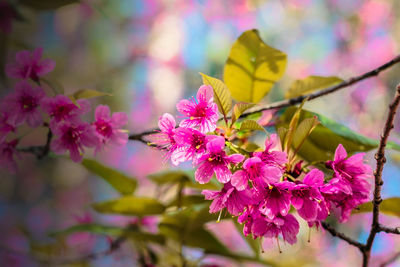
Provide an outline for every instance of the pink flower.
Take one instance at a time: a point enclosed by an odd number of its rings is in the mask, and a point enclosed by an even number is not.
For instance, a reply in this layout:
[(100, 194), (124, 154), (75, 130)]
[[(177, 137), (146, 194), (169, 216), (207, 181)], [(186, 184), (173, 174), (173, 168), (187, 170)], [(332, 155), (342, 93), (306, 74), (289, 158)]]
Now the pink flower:
[(164, 155), (165, 158), (171, 158), (171, 160), (174, 165), (178, 165), (180, 162), (180, 157), (178, 156), (173, 158), (171, 156), (178, 147), (178, 146), (174, 138), (176, 129), (176, 123), (174, 118), (170, 113), (165, 113), (159, 118), (158, 125), (160, 129), (160, 132), (150, 136), (150, 140), (160, 149), (161, 149), (167, 152)]
[(8, 133), (9, 133), (16, 130), (16, 128), (13, 124), (10, 119), (10, 114), (9, 112), (4, 105), (0, 107), (0, 143), (4, 141)]
[(56, 124), (65, 121), (72, 122), (76, 122), (80, 121), (80, 116), (86, 113), (90, 110), (90, 103), (84, 99), (80, 99), (76, 101), (77, 105), (72, 102), (71, 99), (64, 95), (58, 95), (54, 97), (46, 97), (42, 100), (41, 105), (42, 110), (50, 116), (51, 120), (50, 125), (52, 128), (56, 126)]
[(95, 150), (100, 150), (104, 146), (108, 144), (118, 146), (122, 146), (126, 144), (128, 140), (128, 135), (121, 127), (127, 124), (128, 119), (126, 113), (122, 112), (117, 112), (111, 115), (109, 107), (105, 105), (99, 105), (95, 111), (95, 122), (92, 124), (100, 141), (97, 146)]
[(174, 138), (177, 143), (179, 147), (177, 152), (175, 152), (177, 161), (182, 162), (193, 160), (193, 164), (197, 164), (197, 160), (206, 152), (206, 147), (207, 143), (215, 137), (214, 135), (206, 135), (194, 129), (188, 128), (180, 128), (176, 129)]
[(253, 222), (251, 230), (254, 238), (263, 236), (269, 238), (277, 238), (281, 234), (284, 241), (288, 242), (289, 244), (293, 244), (297, 242), (297, 235), (299, 231), (299, 224), (295, 217), (290, 214), (285, 215), (287, 216), (278, 216), (270, 220), (268, 217), (261, 217), (257, 219)]
[(29, 78), (36, 82), (39, 81), (39, 77), (44, 75), (50, 72), (54, 69), (55, 65), (54, 61), (50, 59), (41, 59), (43, 51), (43, 48), (38, 48), (31, 52), (26, 50), (20, 51), (15, 55), (16, 63), (10, 63), (6, 65), (5, 71), (8, 76), (12, 78), (23, 79), (27, 79)]
[(5, 100), (5, 104), (8, 108), (10, 116), (10, 121), (15, 125), (19, 125), (27, 121), (27, 124), (31, 127), (36, 127), (42, 124), (42, 118), (39, 107), (40, 107), (40, 103), (45, 94), (43, 90), (40, 87), (34, 88), (26, 81), (21, 81), (15, 85), (15, 92), (7, 96)]
[(286, 153), (281, 151), (280, 146), (279, 138), (276, 134), (272, 134), (266, 139), (265, 144), (265, 150), (262, 152), (255, 152), (254, 155), (258, 157), (265, 163), (269, 165), (274, 165), (282, 167), (286, 162), (287, 164), (287, 157)]
[(203, 190), (201, 193), (205, 195), (205, 199), (210, 200), (214, 200), (210, 206), (210, 213), (215, 213), (221, 210), (227, 206), (228, 212), (232, 215), (237, 216), (243, 211), (246, 206), (252, 204), (253, 202), (251, 191), (247, 189), (242, 191), (236, 190), (230, 183), (226, 183), (221, 191)]
[(207, 153), (200, 157), (198, 161), (198, 168), (195, 173), (195, 179), (201, 184), (208, 183), (212, 177), (215, 172), (218, 181), (222, 183), (226, 183), (230, 181), (232, 174), (228, 167), (230, 163), (236, 164), (244, 160), (244, 155), (238, 154), (226, 155), (224, 150), (225, 144), (225, 140), (222, 136), (217, 136), (207, 144)]
[(259, 157), (253, 157), (246, 160), (243, 165), (243, 170), (239, 170), (232, 175), (231, 182), (233, 186), (235, 186), (237, 190), (243, 190), (248, 187), (248, 183), (250, 180), (257, 191), (259, 187), (261, 191), (270, 183), (280, 182), (278, 181), (282, 176), (282, 169), (275, 166), (270, 166), (265, 164)]
[(74, 123), (68, 122), (64, 122), (60, 124), (53, 130), (54, 134), (58, 136), (58, 138), (53, 140), (51, 144), (51, 150), (57, 154), (61, 154), (68, 149), (72, 160), (79, 163), (82, 159), (82, 153), (84, 153), (84, 147), (93, 147), (97, 145), (98, 139), (95, 133), (93, 127), (89, 124), (84, 122)]
[(204, 133), (213, 132), (216, 128), (216, 124), (218, 120), (218, 109), (217, 105), (213, 101), (213, 90), (211, 86), (202, 85), (199, 89), (197, 93), (197, 102), (194, 98), (189, 101), (185, 99), (180, 101), (177, 105), (177, 110), (184, 115), (190, 119), (181, 120), (180, 127), (198, 128), (200, 132)]
[(280, 215), (285, 216), (288, 214), (290, 208), (291, 200), (291, 194), (290, 190), (294, 187), (293, 183), (285, 181), (279, 183), (271, 184), (267, 187), (264, 193), (260, 194), (262, 200), (259, 207), (260, 212), (265, 215), (271, 220), (280, 214)]
[(17, 169), (17, 166), (15, 161), (15, 157), (17, 154), (16, 146), (19, 140), (15, 139), (9, 142), (2, 142), (0, 145), (0, 166), (9, 170), (10, 172), (15, 173)]
[(324, 180), (324, 173), (317, 169), (313, 169), (303, 178), (303, 183), (295, 185), (291, 192), (292, 192), (291, 203), (297, 210), (300, 216), (308, 222), (312, 222), (316, 220), (324, 220), (328, 215), (329, 210), (324, 199), (319, 190), (319, 187), (323, 186)]

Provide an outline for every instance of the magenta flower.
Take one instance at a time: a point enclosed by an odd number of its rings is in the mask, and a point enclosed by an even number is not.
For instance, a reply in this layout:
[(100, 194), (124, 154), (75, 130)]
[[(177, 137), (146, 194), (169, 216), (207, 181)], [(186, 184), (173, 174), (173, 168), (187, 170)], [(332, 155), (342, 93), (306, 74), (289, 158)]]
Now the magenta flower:
[(170, 113), (165, 113), (159, 118), (158, 125), (160, 129), (159, 133), (154, 134), (150, 136), (150, 141), (160, 149), (165, 150), (164, 158), (166, 159), (171, 157), (171, 160), (174, 165), (178, 165), (181, 161), (180, 160), (181, 158), (178, 152), (174, 152), (177, 150), (178, 146), (175, 140), (176, 124), (174, 117)]
[(206, 135), (194, 129), (190, 128), (180, 128), (176, 129), (174, 138), (177, 143), (179, 147), (179, 152), (175, 153), (178, 161), (181, 162), (192, 160), (194, 164), (197, 164), (197, 160), (206, 152), (206, 147), (207, 143), (215, 137), (214, 135)]
[(280, 215), (285, 216), (288, 214), (290, 208), (291, 200), (291, 194), (290, 190), (292, 190), (294, 186), (291, 182), (284, 181), (284, 182), (277, 183), (268, 185), (264, 193), (260, 194), (261, 200), (262, 198), (259, 208), (260, 212), (265, 215), (271, 220), (280, 214)]
[(275, 166), (270, 166), (265, 164), (259, 157), (253, 157), (246, 160), (243, 165), (243, 170), (236, 171), (232, 176), (231, 181), (232, 185), (236, 187), (237, 190), (245, 190), (248, 186), (248, 182), (251, 181), (253, 185), (256, 190), (263, 190), (268, 184), (273, 183), (279, 182), (279, 180), (282, 176), (282, 169)]
[(64, 95), (58, 95), (54, 97), (46, 97), (42, 100), (41, 105), (42, 110), (50, 116), (51, 120), (50, 124), (52, 128), (56, 126), (57, 123), (64, 122), (80, 122), (80, 116), (86, 113), (90, 110), (90, 103), (85, 99), (80, 99), (76, 101), (77, 105), (72, 102), (71, 99)]
[(31, 52), (26, 50), (20, 51), (17, 53), (15, 58), (16, 62), (14, 63), (7, 63), (5, 71), (8, 76), (12, 78), (23, 79), (31, 79), (36, 82), (39, 81), (39, 77), (44, 75), (50, 72), (54, 69), (55, 65), (54, 61), (50, 59), (41, 59), (43, 51), (43, 48), (38, 48)]
[(5, 108), (8, 108), (4, 105), (3, 104), (0, 108), (0, 143), (4, 141), (8, 133), (12, 132), (16, 130), (16, 128), (11, 121), (11, 117), (9, 111)]
[(217, 105), (213, 101), (213, 90), (211, 86), (202, 85), (199, 89), (197, 93), (197, 102), (194, 98), (189, 101), (185, 99), (180, 101), (177, 105), (177, 110), (185, 116), (190, 118), (181, 121), (180, 126), (198, 129), (201, 133), (206, 133), (214, 131), (216, 128), (216, 124), (218, 120), (218, 109)]
[(4, 142), (0, 143), (0, 165), (1, 167), (9, 170), (10, 172), (15, 173), (17, 169), (17, 164), (16, 166), (15, 158), (18, 154), (17, 155), (16, 144), (17, 146), (19, 140), (15, 139), (9, 142)]
[(291, 204), (296, 208), (300, 216), (308, 222), (312, 222), (316, 220), (324, 220), (328, 215), (328, 208), (323, 197), (318, 189), (323, 185), (324, 179), (324, 173), (317, 169), (313, 169), (305, 176), (302, 184), (296, 184), (292, 190)]
[(253, 237), (255, 238), (263, 236), (269, 238), (277, 238), (281, 234), (284, 241), (288, 242), (289, 244), (293, 244), (297, 242), (297, 235), (299, 231), (299, 224), (295, 217), (290, 214), (285, 215), (287, 216), (278, 216), (272, 219), (265, 217), (261, 217), (255, 220), (252, 225), (252, 229)]
[(222, 183), (226, 183), (230, 181), (232, 174), (228, 167), (230, 163), (236, 164), (244, 160), (244, 155), (238, 154), (226, 155), (224, 150), (225, 144), (225, 140), (223, 136), (218, 136), (206, 144), (207, 149), (207, 153), (200, 157), (198, 161), (198, 168), (195, 173), (195, 179), (201, 184), (208, 183), (212, 177), (215, 172), (218, 181)]
[(246, 237), (247, 236), (252, 233), (252, 226), (254, 221), (261, 217), (263, 217), (259, 211), (258, 208), (258, 206), (254, 205), (249, 205), (245, 208), (247, 209), (238, 217), (238, 223), (243, 224), (244, 222), (243, 233)]
[(286, 153), (281, 151), (280, 148), (280, 143), (279, 138), (276, 134), (272, 134), (266, 139), (265, 144), (265, 150), (262, 152), (255, 152), (254, 155), (258, 157), (266, 164), (270, 165), (274, 165), (282, 167), (286, 162), (287, 164), (287, 157)]
[(9, 112), (10, 116), (10, 121), (15, 125), (19, 125), (25, 122), (25, 120), (30, 127), (36, 127), (42, 124), (43, 121), (39, 107), (40, 107), (40, 103), (45, 94), (43, 90), (40, 87), (34, 88), (26, 81), (21, 81), (15, 85), (15, 92), (7, 96), (5, 100), (5, 106), (8, 107)]
[(371, 168), (368, 164), (364, 164), (363, 159), (365, 153), (359, 153), (347, 158), (347, 153), (344, 147), (340, 143), (335, 152), (334, 161), (330, 161), (326, 162), (327, 167), (332, 169), (340, 176), (350, 181), (353, 179), (365, 179), (370, 177), (372, 172)]
[(248, 189), (241, 191), (236, 190), (229, 182), (226, 183), (221, 191), (203, 190), (201, 194), (205, 195), (205, 199), (210, 200), (214, 200), (210, 206), (210, 213), (215, 213), (221, 210), (226, 207), (228, 211), (231, 215), (238, 216), (244, 209), (248, 205), (253, 204), (252, 193)]
[(51, 150), (58, 154), (62, 154), (64, 151), (69, 150), (71, 159), (76, 162), (80, 162), (82, 159), (84, 151), (84, 147), (93, 147), (97, 145), (98, 139), (95, 132), (93, 128), (90, 124), (84, 122), (74, 123), (66, 122), (61, 123), (53, 130), (54, 134), (58, 136), (58, 138), (53, 140), (51, 144)]
[(92, 124), (98, 137), (100, 141), (96, 147), (96, 151), (98, 151), (104, 146), (108, 144), (118, 146), (122, 146), (126, 144), (128, 140), (128, 135), (121, 127), (127, 124), (128, 120), (126, 113), (122, 112), (117, 112), (111, 115), (109, 107), (105, 105), (99, 105), (95, 111), (95, 120)]

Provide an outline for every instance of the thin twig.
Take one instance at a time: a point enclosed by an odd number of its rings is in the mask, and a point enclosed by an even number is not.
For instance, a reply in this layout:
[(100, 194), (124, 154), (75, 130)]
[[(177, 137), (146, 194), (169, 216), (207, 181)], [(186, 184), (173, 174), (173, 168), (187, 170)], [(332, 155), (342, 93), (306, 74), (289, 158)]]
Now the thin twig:
[[(254, 107), (243, 113), (240, 117), (246, 117), (252, 114), (262, 111), (274, 109), (282, 108), (295, 105), (301, 103), (306, 99), (308, 101), (324, 96), (355, 84), (366, 79), (376, 76), (382, 71), (387, 69), (400, 62), (400, 54), (394, 58), (386, 63), (372, 70), (361, 75), (350, 78), (334, 86), (329, 87), (309, 94), (300, 96), (285, 100), (275, 102), (271, 104), (261, 105)], [(143, 132), (130, 135), (129, 139), (135, 141), (139, 141), (143, 143), (147, 144), (147, 141), (143, 137), (156, 133), (154, 132), (160, 129), (154, 128), (156, 129), (148, 130)]]
[(392, 234), (400, 234), (400, 227), (393, 228), (384, 226), (383, 225), (379, 225), (379, 232), (384, 232)]
[(374, 173), (375, 180), (374, 195), (372, 203), (373, 203), (373, 216), (370, 233), (367, 240), (366, 244), (363, 250), (363, 266), (366, 267), (368, 266), (370, 258), (371, 250), (376, 234), (380, 231), (379, 216), (379, 206), (382, 201), (381, 194), (381, 189), (383, 184), (382, 175), (384, 165), (386, 161), (385, 154), (385, 149), (390, 132), (393, 128), (393, 122), (395, 117), (396, 111), (399, 105), (400, 101), (400, 83), (397, 88), (393, 102), (389, 105), (389, 109), (388, 114), (384, 128), (383, 133), (381, 137), (380, 142), (377, 153), (375, 154), (375, 158), (377, 163)]
[(322, 227), (326, 230), (333, 236), (337, 237), (345, 241), (349, 244), (358, 248), (359, 248), (361, 251), (364, 245), (361, 243), (349, 237), (342, 233), (335, 230), (332, 226), (325, 222), (321, 222)]

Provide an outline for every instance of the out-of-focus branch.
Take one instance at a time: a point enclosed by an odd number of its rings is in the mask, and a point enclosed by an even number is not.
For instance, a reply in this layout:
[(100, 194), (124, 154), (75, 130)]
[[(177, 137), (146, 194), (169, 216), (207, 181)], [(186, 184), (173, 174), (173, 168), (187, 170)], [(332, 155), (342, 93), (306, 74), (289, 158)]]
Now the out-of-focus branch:
[(400, 227), (398, 227), (392, 228), (381, 225), (379, 225), (379, 232), (384, 232), (392, 234), (400, 234)]
[[(47, 156), (50, 151), (50, 147), (51, 141), (53, 137), (53, 134), (50, 128), (49, 127), (45, 145), (41, 146), (33, 146), (22, 148), (17, 148), (17, 149), (19, 152), (30, 153), (34, 155), (39, 159), (41, 159)], [(48, 125), (46, 123), (44, 126), (48, 127)]]
[[(243, 113), (240, 117), (245, 117), (258, 112), (268, 110), (282, 108), (295, 105), (300, 103), (304, 100), (308, 101), (324, 96), (355, 84), (366, 79), (376, 76), (382, 71), (387, 69), (400, 62), (400, 55), (396, 56), (396, 57), (382, 65), (372, 70), (361, 75), (350, 78), (334, 86), (329, 87), (309, 94), (285, 100), (275, 102), (271, 104), (261, 105), (256, 106)], [(129, 139), (133, 141), (138, 141), (147, 144), (148, 142), (144, 137), (155, 133), (155, 131), (160, 129), (154, 128), (156, 129), (149, 130), (134, 134), (130, 135)]]
[(396, 112), (400, 102), (400, 83), (396, 89), (395, 97), (389, 107), (388, 113), (383, 132), (381, 136), (380, 142), (377, 153), (375, 155), (376, 162), (377, 162), (375, 171), (374, 172), (375, 181), (373, 202), (373, 216), (370, 233), (365, 246), (363, 250), (363, 266), (366, 267), (368, 266), (370, 258), (371, 250), (376, 234), (382, 229), (389, 229), (387, 228), (381, 228), (379, 222), (379, 213), (380, 211), (379, 206), (382, 201), (381, 194), (381, 190), (383, 183), (382, 174), (384, 165), (386, 161), (385, 154), (385, 149), (390, 132), (394, 128), (393, 124)]
[(332, 226), (325, 222), (321, 222), (322, 227), (326, 230), (333, 236), (337, 237), (345, 241), (349, 244), (358, 248), (361, 250), (362, 250), (363, 246), (365, 245), (349, 237), (342, 233), (335, 230)]

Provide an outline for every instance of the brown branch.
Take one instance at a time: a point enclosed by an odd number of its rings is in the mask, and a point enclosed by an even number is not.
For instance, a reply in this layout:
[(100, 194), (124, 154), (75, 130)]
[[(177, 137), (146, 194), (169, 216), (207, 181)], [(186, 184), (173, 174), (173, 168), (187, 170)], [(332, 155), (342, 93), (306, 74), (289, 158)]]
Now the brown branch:
[[(304, 100), (308, 101), (324, 96), (355, 84), (366, 79), (376, 76), (382, 71), (387, 69), (400, 62), (400, 54), (394, 58), (386, 63), (372, 70), (361, 75), (350, 78), (334, 86), (329, 87), (309, 94), (300, 96), (285, 100), (275, 102), (271, 104), (261, 105), (255, 107), (250, 109), (242, 114), (240, 118), (249, 116), (250, 115), (262, 111), (281, 108), (292, 106), (300, 103)], [(154, 129), (130, 135), (129, 139), (135, 141), (139, 141), (143, 143), (148, 144), (144, 137), (155, 133), (155, 131), (160, 129)]]
[(395, 262), (400, 256), (400, 251), (396, 253), (391, 257), (387, 260), (385, 262), (381, 263), (380, 267), (384, 267), (389, 265), (390, 264)]
[(392, 228), (381, 225), (379, 225), (379, 232), (384, 232), (392, 234), (400, 234), (400, 227)]
[(375, 158), (377, 163), (374, 173), (375, 180), (374, 195), (372, 203), (373, 203), (373, 216), (370, 233), (364, 248), (362, 251), (363, 255), (363, 266), (366, 267), (368, 266), (370, 258), (371, 250), (376, 234), (382, 229), (389, 229), (387, 228), (381, 228), (379, 221), (379, 206), (382, 201), (381, 194), (381, 189), (383, 184), (382, 175), (384, 165), (386, 161), (385, 154), (385, 149), (390, 132), (393, 128), (393, 122), (395, 117), (396, 111), (399, 105), (400, 101), (400, 83), (397, 88), (393, 102), (390, 104), (388, 114), (378, 149), (377, 153), (375, 154)]
[(361, 250), (363, 249), (364, 244), (361, 243), (349, 237), (342, 233), (335, 230), (332, 226), (325, 222), (321, 222), (322, 227), (329, 232), (332, 236), (337, 237), (345, 241), (349, 244), (358, 248)]

